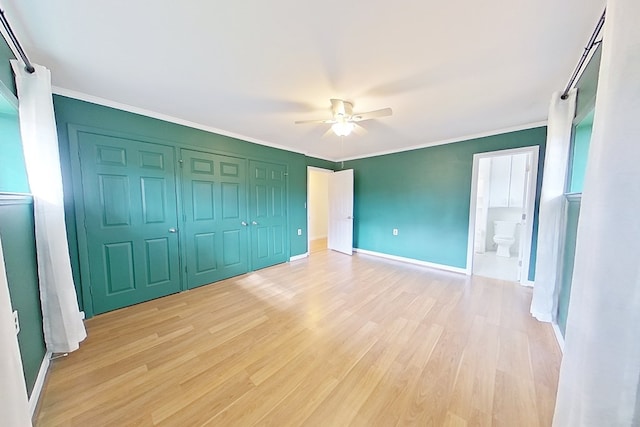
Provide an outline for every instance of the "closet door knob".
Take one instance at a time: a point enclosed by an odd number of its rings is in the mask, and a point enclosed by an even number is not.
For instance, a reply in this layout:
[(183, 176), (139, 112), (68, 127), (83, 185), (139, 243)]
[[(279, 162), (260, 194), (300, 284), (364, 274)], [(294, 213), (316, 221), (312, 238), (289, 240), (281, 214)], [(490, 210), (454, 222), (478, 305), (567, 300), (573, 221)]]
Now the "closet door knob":
[(248, 223), (246, 221), (242, 221), (241, 224), (243, 226), (248, 226)]
[(252, 220), (252, 225), (259, 225), (257, 221), (256, 223), (255, 219), (253, 222)]
[(177, 231), (177, 229), (175, 228), (169, 228), (169, 233), (176, 233)]

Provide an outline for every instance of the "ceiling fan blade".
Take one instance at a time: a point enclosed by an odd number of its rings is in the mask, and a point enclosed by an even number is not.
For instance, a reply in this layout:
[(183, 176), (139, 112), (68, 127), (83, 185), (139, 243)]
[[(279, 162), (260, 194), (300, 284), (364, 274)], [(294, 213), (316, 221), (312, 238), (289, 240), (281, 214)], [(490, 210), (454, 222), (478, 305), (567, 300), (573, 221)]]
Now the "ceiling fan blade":
[(351, 117), (351, 121), (356, 122), (381, 117), (392, 116), (392, 108), (386, 108), (384, 109), (376, 110), (368, 112), (360, 113), (356, 113)]
[(335, 123), (335, 120), (329, 119), (325, 119), (327, 120), (310, 120), (296, 121), (293, 123), (298, 124), (307, 124), (311, 123), (322, 124), (331, 124)]

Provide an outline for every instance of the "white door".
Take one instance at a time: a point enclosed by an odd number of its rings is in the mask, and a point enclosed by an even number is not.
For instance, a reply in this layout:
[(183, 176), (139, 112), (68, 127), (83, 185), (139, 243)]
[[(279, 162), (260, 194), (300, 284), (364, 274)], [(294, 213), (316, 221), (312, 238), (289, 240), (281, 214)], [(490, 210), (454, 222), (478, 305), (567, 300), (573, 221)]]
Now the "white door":
[(339, 171), (329, 175), (328, 191), (329, 193), (329, 216), (328, 239), (327, 244), (329, 249), (335, 250), (352, 256), (353, 248), (353, 169)]

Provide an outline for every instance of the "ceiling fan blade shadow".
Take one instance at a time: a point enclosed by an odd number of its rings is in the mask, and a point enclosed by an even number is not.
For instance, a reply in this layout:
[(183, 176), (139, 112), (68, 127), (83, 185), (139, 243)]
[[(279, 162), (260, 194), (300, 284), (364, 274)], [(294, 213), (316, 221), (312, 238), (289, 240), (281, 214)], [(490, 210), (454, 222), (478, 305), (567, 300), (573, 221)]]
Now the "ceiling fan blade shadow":
[(379, 120), (368, 120), (357, 123), (358, 125), (373, 135), (381, 135), (383, 134), (398, 140), (407, 140), (406, 136), (395, 127), (389, 125), (383, 121)]
[(413, 92), (429, 85), (433, 84), (432, 80), (434, 76), (434, 70), (425, 70), (405, 77), (371, 87), (358, 96), (373, 96), (380, 97), (398, 95), (409, 92)]
[(317, 125), (303, 128), (307, 130), (305, 130), (301, 137), (302, 140), (309, 142), (313, 142), (318, 141), (323, 138), (329, 133), (333, 133), (330, 125), (317, 124)]
[(330, 137), (332, 135), (336, 136), (330, 126), (329, 129), (328, 129), (322, 134), (321, 138), (324, 139)]
[(357, 123), (353, 123), (355, 124), (353, 131), (353, 133), (357, 135), (358, 136), (363, 136), (367, 134), (369, 132), (364, 127)]
[(274, 98), (262, 96), (239, 95), (235, 94), (226, 101), (233, 105), (241, 106), (247, 113), (256, 114), (254, 113), (263, 114), (294, 113), (303, 113), (311, 111), (317, 111), (317, 107), (312, 104), (294, 100)]

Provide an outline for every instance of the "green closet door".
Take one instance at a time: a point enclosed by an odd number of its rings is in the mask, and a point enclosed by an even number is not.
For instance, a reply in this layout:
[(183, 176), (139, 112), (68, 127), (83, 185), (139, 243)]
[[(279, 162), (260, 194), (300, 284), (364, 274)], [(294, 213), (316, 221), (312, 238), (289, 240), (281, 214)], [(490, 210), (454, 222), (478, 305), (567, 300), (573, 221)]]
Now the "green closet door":
[(187, 285), (189, 289), (248, 272), (248, 254), (246, 184), (246, 160), (190, 150), (181, 150), (183, 171), (183, 190), (184, 226), (182, 234), (186, 247)]
[(251, 225), (251, 241), (252, 269), (255, 270), (287, 261), (288, 257), (286, 246), (287, 236), (286, 181), (286, 165), (281, 165), (255, 161), (249, 161), (250, 175), (250, 201), (249, 205)]
[(132, 140), (82, 132), (78, 134), (84, 208), (88, 270), (83, 271), (83, 275), (89, 275), (93, 307), (96, 314), (174, 293), (180, 291), (179, 257), (177, 227), (175, 161), (173, 148), (165, 146)]

